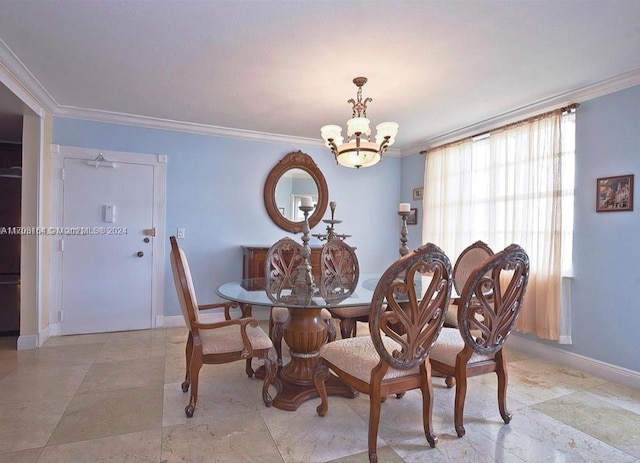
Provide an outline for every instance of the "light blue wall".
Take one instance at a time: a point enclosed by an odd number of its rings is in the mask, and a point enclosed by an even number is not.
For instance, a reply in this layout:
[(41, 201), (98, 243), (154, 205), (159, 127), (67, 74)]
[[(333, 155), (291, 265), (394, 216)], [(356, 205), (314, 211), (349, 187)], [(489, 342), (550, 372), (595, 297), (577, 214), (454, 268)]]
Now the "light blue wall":
[[(385, 157), (377, 167), (357, 170), (337, 166), (330, 152), (325, 148), (234, 139), (54, 117), (52, 139), (55, 144), (119, 151), (164, 154), (168, 156), (167, 181), (166, 240), (168, 250), (168, 236), (175, 233), (178, 227), (186, 227), (186, 238), (180, 243), (187, 254), (194, 277), (197, 295), (200, 303), (220, 301), (214, 292), (215, 287), (227, 281), (241, 278), (242, 268), (241, 245), (268, 245), (285, 236), (296, 237), (275, 226), (266, 213), (263, 200), (263, 187), (267, 174), (288, 152), (300, 150), (310, 155), (325, 175), (329, 191), (329, 199), (337, 202), (336, 218), (344, 221), (335, 227), (337, 232), (351, 234), (350, 243), (356, 247), (362, 272), (382, 272), (396, 258), (399, 246), (397, 212), (400, 194), (400, 158)], [(164, 295), (166, 315), (180, 315), (167, 254)], [(320, 222), (311, 233), (323, 233), (326, 225)], [(310, 245), (321, 244), (313, 237)]]
[(640, 326), (640, 208), (638, 192), (635, 192), (635, 210), (631, 212), (595, 213), (596, 178), (634, 173), (636, 182), (640, 182), (640, 86), (619, 92), (583, 103), (578, 109), (576, 116), (576, 186), (574, 250), (573, 321), (574, 352), (640, 372), (639, 330)]
[[(529, 335), (526, 338), (631, 370), (640, 371), (640, 345), (638, 332), (640, 327), (640, 197), (635, 193), (635, 212), (595, 213), (595, 186), (597, 177), (635, 174), (636, 188), (640, 188), (640, 86), (582, 103), (578, 109), (576, 120), (576, 172), (574, 246), (573, 252), (574, 278), (572, 289), (572, 345), (561, 345)], [(411, 191), (424, 174), (424, 157), (417, 154), (403, 158), (401, 189), (401, 200), (406, 203), (411, 197)], [(411, 243), (415, 243), (414, 237), (410, 228)]]

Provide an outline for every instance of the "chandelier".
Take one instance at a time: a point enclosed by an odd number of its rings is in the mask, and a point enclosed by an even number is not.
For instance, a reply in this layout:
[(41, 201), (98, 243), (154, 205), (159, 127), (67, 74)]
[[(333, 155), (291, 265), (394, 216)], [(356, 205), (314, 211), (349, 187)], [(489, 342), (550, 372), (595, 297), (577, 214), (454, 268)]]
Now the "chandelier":
[(356, 168), (372, 166), (381, 160), (383, 153), (394, 143), (398, 128), (398, 124), (394, 122), (384, 122), (377, 125), (376, 130), (375, 142), (371, 142), (371, 130), (369, 126), (370, 122), (366, 115), (367, 103), (372, 102), (371, 98), (362, 99), (362, 88), (368, 79), (364, 77), (355, 77), (352, 82), (358, 87), (357, 94), (357, 100), (349, 99), (347, 102), (352, 104), (353, 111), (352, 118), (347, 121), (347, 142), (343, 143), (344, 139), (341, 134), (342, 128), (336, 125), (326, 125), (321, 128), (321, 133), (326, 146), (330, 148), (338, 164), (348, 167)]

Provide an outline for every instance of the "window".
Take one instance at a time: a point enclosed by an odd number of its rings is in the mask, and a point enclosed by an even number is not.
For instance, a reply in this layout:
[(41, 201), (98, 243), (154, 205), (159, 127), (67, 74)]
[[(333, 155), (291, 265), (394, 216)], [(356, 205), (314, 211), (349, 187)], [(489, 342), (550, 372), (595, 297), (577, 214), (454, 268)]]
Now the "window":
[(561, 289), (562, 277), (571, 275), (571, 254), (573, 226), (574, 174), (575, 152), (575, 112), (562, 113), (556, 111), (493, 131), (486, 135), (427, 151), (425, 174), (425, 208), (423, 232), (423, 242), (434, 242), (443, 248), (452, 259), (470, 244), (478, 240), (486, 241), (496, 252), (512, 243), (520, 244), (530, 255), (531, 271), (525, 306), (516, 326), (518, 330), (535, 333), (545, 339), (570, 339), (569, 326), (559, 321), (566, 319), (561, 303)]

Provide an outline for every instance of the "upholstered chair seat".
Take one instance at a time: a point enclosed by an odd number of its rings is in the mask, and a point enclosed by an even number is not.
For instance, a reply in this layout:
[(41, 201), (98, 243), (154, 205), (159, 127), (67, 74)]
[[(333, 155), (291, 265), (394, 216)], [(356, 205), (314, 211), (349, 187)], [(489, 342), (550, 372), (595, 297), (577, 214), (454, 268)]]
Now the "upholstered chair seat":
[[(320, 351), (320, 356), (340, 370), (348, 371), (350, 375), (368, 384), (371, 382), (371, 372), (380, 362), (380, 357), (370, 336), (360, 336), (347, 338), (340, 342), (329, 343), (323, 346)], [(419, 374), (419, 367), (417, 367), (405, 370), (389, 368), (382, 379), (385, 380)], [(381, 337), (385, 349), (389, 352), (402, 349), (401, 345), (389, 337)]]
[[(244, 344), (241, 336), (239, 336), (239, 327), (231, 325), (213, 329), (201, 329), (200, 334), (202, 342), (203, 355), (212, 354), (218, 354), (235, 352), (244, 350)], [(267, 349), (271, 348), (273, 344), (267, 333), (260, 328), (247, 325), (246, 333), (253, 350)]]
[[(443, 363), (451, 365), (455, 365), (457, 355), (466, 345), (458, 328), (444, 327), (440, 333), (436, 343), (431, 349), (430, 358), (434, 358)], [(489, 359), (493, 359), (494, 355), (482, 355), (474, 352), (466, 364), (470, 365), (479, 362), (485, 361)]]

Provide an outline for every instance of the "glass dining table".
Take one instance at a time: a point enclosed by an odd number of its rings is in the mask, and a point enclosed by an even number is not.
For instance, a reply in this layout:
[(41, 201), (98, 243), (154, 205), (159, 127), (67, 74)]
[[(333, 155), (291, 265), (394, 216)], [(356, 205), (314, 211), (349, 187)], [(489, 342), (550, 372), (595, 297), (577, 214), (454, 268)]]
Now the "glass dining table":
[[(236, 302), (245, 306), (270, 308), (275, 306), (286, 307), (290, 314), (284, 326), (284, 339), (290, 350), (290, 360), (280, 371), (274, 382), (277, 392), (272, 405), (278, 408), (291, 411), (295, 410), (305, 401), (318, 396), (313, 380), (313, 372), (318, 360), (320, 347), (327, 341), (327, 328), (321, 317), (321, 309), (358, 307), (370, 305), (380, 274), (360, 274), (355, 288), (344, 289), (334, 284), (327, 285), (318, 276), (314, 276), (314, 286), (303, 291), (284, 288), (264, 278), (238, 280), (222, 284), (216, 290), (217, 295), (224, 299)], [(327, 394), (352, 398), (358, 394), (335, 376), (329, 375), (326, 384)]]

